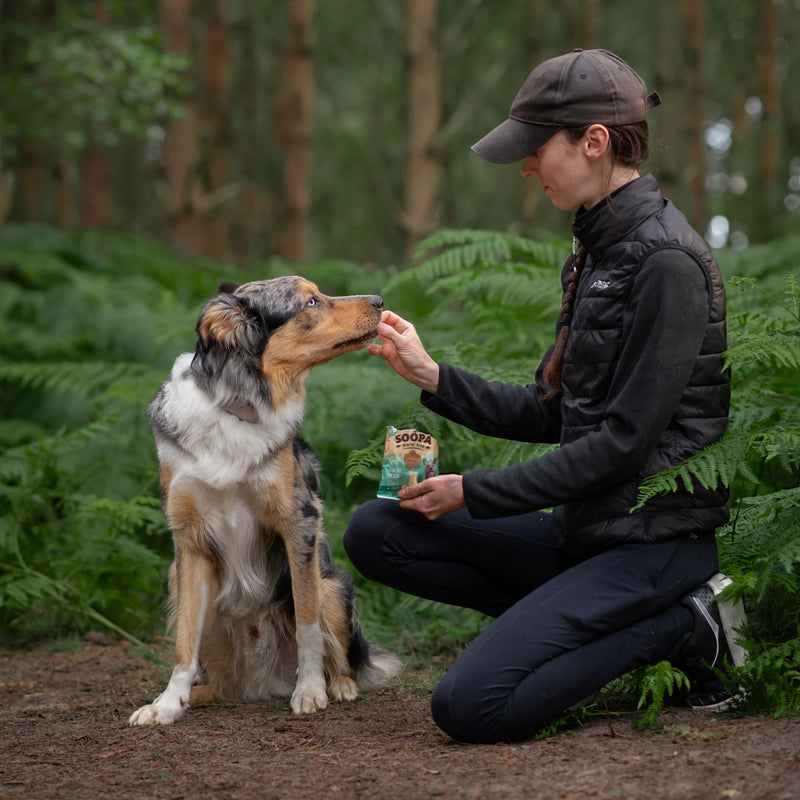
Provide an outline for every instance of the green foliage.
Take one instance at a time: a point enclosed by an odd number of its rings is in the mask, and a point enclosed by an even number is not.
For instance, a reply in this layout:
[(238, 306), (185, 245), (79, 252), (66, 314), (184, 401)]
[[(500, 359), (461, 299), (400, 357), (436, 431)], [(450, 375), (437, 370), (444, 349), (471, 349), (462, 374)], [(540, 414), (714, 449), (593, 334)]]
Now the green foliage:
[[(754, 249), (749, 259), (741, 251), (728, 255), (745, 277), (728, 276), (731, 347), (727, 357), (733, 374), (733, 399), (730, 430), (724, 439), (676, 467), (645, 481), (640, 488), (639, 506), (660, 493), (673, 491), (680, 485), (715, 486), (720, 481), (731, 488), (731, 523), (718, 532), (722, 568), (736, 580), (731, 593), (746, 598), (752, 647), (764, 664), (781, 663), (781, 648), (797, 646), (800, 601), (800, 406), (800, 294), (796, 273), (784, 271), (800, 253), (797, 238)], [(425, 258), (420, 264), (399, 274), (386, 288), (425, 286), (425, 293), (440, 300), (436, 310), (420, 318), (409, 312), (419, 331), (433, 339), (433, 355), (500, 380), (527, 381), (551, 336), (559, 301), (556, 271), (567, 252), (565, 245), (533, 243), (518, 237), (479, 231), (443, 231), (420, 243), (416, 256)], [(459, 472), (532, 458), (547, 448), (487, 440), (429, 415), (412, 397), (401, 415), (402, 427), (421, 427), (439, 438), (447, 470)], [(647, 725), (655, 719), (674, 689), (683, 685), (682, 673), (662, 664), (635, 672), (638, 702)], [(349, 454), (346, 480), (368, 473), (373, 479), (381, 460), (384, 432), (378, 430), (365, 446)], [(774, 669), (769, 697), (773, 708), (794, 708), (797, 677), (790, 671)], [(481, 340), (479, 345), (455, 338), (441, 327), (451, 314), (459, 321), (454, 333)], [(768, 642), (780, 643), (774, 652)], [(742, 685), (749, 681), (737, 673)]]
[(64, 10), (54, 24), (33, 24), (30, 19), (5, 21), (2, 30), (3, 69), (0, 73), (0, 92), (3, 98), (3, 147), (11, 148), (20, 143), (44, 143), (62, 158), (68, 158), (93, 146), (111, 147), (118, 144), (122, 137), (143, 135), (152, 124), (183, 113), (179, 98), (187, 92), (182, 74), (189, 62), (184, 57), (163, 52), (159, 31), (150, 25), (141, 24), (134, 28), (101, 25), (75, 11)]
[[(538, 242), (515, 236), (488, 231), (442, 230), (419, 243), (415, 256), (424, 260), (394, 276), (383, 294), (389, 307), (413, 321), (434, 358), (481, 372), (486, 378), (522, 383), (529, 383), (541, 356), (549, 343), (560, 304), (559, 272), (569, 250), (565, 241)], [(550, 450), (552, 446), (486, 439), (425, 410), (418, 402), (418, 392), (406, 393), (405, 402), (394, 411), (394, 417), (384, 415), (365, 446), (353, 451), (347, 457), (346, 480), (348, 484), (360, 475), (375, 480), (379, 473), (387, 423), (399, 428), (417, 428), (432, 434), (440, 443), (440, 464), (443, 471), (460, 472), (525, 461)], [(429, 308), (423, 303), (426, 297), (434, 301)]]
[(653, 665), (635, 670), (620, 680), (617, 689), (627, 690), (638, 696), (636, 709), (643, 714), (633, 723), (635, 727), (642, 729), (653, 726), (664, 708), (669, 705), (667, 700), (683, 690), (689, 691), (690, 681), (683, 672), (665, 660)]
[(8, 226), (0, 236), (0, 388), (0, 636), (57, 635), (100, 624), (132, 639), (153, 633), (160, 624), (171, 543), (159, 505), (153, 445), (144, 411), (177, 352), (192, 347), (197, 306), (222, 278), (222, 267), (198, 258), (185, 263), (171, 250), (125, 236), (56, 232), (44, 228)]
[[(388, 307), (414, 321), (433, 356), (502, 380), (528, 382), (551, 336), (559, 302), (558, 269), (569, 248), (565, 242), (539, 243), (489, 232), (447, 231), (427, 239), (419, 249), (429, 257), (389, 279), (383, 272), (336, 260), (288, 266), (279, 262), (261, 263), (248, 272), (205, 259), (188, 259), (155, 242), (127, 236), (7, 226), (0, 237), (0, 637), (60, 636), (100, 625), (137, 640), (160, 630), (171, 541), (159, 508), (155, 453), (144, 409), (178, 353), (192, 348), (198, 308), (222, 279), (242, 281), (297, 271), (316, 281), (328, 294), (381, 293)], [(754, 250), (760, 273), (736, 253), (736, 266), (748, 280), (729, 283), (733, 409), (729, 434), (720, 443), (643, 485), (640, 501), (687, 481), (724, 482), (731, 487), (732, 522), (718, 534), (722, 566), (735, 580), (730, 593), (744, 597), (748, 610), (747, 646), (754, 657), (731, 677), (746, 690), (745, 708), (795, 714), (798, 707), (800, 461), (797, 448), (800, 386), (796, 361), (799, 314), (797, 280), (785, 274), (787, 243), (775, 245), (777, 268), (770, 269), (769, 249)], [(327, 526), (337, 562), (347, 563), (340, 538), (355, 505), (375, 495), (386, 425), (426, 429), (439, 440), (443, 470), (459, 472), (528, 460), (549, 448), (482, 438), (431, 414), (418, 403), (418, 392), (366, 353), (352, 353), (311, 373), (304, 434), (322, 460)], [(355, 576), (367, 635), (404, 653), (411, 662), (445, 665), (488, 622), (482, 615), (405, 596)], [(659, 665), (627, 676), (645, 723), (653, 720), (683, 686), (680, 673)]]
[[(746, 277), (729, 279), (730, 347), (727, 357), (733, 376), (731, 425), (725, 438), (672, 469), (646, 480), (640, 488), (639, 507), (658, 494), (674, 491), (681, 484), (691, 488), (694, 480), (707, 487), (723, 484), (731, 490), (731, 521), (717, 533), (723, 569), (735, 579), (731, 594), (744, 598), (747, 606), (750, 635), (748, 645), (753, 657), (735, 676), (747, 690), (742, 704), (753, 709), (771, 708), (778, 713), (798, 709), (798, 670), (785, 669), (787, 654), (796, 656), (800, 641), (800, 307), (800, 286), (796, 273), (779, 273), (765, 264), (766, 248), (759, 248), (750, 255), (758, 259), (760, 277), (754, 277), (754, 270), (739, 253), (734, 258)], [(788, 243), (777, 242), (776, 253), (799, 252)], [(785, 259), (778, 258), (781, 268), (787, 266)]]

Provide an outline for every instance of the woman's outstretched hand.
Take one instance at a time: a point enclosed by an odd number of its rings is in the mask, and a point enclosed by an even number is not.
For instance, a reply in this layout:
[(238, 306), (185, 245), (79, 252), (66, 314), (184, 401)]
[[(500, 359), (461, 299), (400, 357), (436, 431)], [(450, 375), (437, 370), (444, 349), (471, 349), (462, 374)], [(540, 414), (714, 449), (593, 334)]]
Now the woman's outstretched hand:
[(413, 325), (392, 311), (384, 310), (381, 321), (377, 326), (377, 333), (381, 341), (369, 345), (367, 349), (373, 355), (381, 355), (399, 375), (411, 383), (428, 392), (435, 393), (438, 387), (439, 367), (426, 351)]
[(466, 506), (463, 491), (462, 476), (455, 474), (445, 474), (425, 479), (421, 483), (402, 487), (399, 491), (399, 503), (402, 508), (415, 510), (425, 515), (429, 519), (434, 520)]

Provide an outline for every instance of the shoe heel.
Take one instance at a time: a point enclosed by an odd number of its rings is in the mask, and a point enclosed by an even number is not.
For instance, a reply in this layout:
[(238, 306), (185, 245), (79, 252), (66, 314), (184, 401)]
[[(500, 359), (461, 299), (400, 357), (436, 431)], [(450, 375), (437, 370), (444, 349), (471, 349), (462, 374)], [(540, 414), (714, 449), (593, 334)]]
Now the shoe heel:
[(717, 573), (707, 583), (714, 595), (723, 629), (734, 666), (743, 666), (748, 657), (747, 649), (739, 643), (739, 630), (745, 625), (747, 620), (744, 606), (741, 600), (717, 600), (717, 596), (728, 586), (732, 584), (732, 580), (722, 573)]

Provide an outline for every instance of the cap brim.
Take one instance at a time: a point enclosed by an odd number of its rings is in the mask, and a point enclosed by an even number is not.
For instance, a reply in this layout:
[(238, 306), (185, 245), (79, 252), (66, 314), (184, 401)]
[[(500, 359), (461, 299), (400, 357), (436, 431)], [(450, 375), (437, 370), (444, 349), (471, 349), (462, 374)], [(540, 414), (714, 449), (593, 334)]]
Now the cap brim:
[(498, 164), (509, 164), (522, 160), (536, 151), (559, 131), (561, 126), (532, 124), (509, 118), (495, 128), (471, 147), (476, 154), (490, 162)]

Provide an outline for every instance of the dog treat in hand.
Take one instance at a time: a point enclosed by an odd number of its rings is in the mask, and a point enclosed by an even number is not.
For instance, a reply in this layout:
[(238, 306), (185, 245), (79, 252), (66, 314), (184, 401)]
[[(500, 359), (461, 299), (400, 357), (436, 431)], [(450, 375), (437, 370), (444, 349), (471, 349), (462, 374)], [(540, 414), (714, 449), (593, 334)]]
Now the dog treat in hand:
[(387, 426), (387, 430), (380, 483), (377, 494), (379, 498), (398, 499), (398, 492), (401, 487), (415, 484), (438, 474), (438, 443), (431, 435), (414, 429), (399, 430), (391, 426)]

